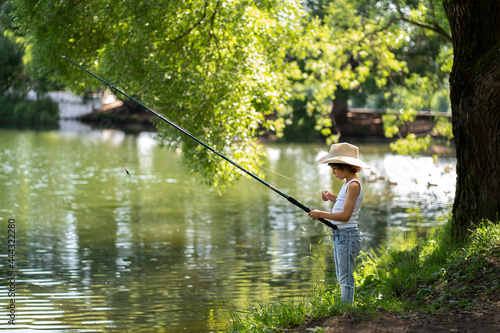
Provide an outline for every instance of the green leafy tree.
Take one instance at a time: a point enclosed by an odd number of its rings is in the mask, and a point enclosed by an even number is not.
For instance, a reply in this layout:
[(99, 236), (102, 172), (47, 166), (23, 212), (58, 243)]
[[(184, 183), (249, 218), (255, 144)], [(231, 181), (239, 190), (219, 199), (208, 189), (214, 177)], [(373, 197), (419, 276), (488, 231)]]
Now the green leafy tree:
[[(296, 76), (299, 83), (303, 84), (302, 98), (307, 95), (309, 115), (318, 115), (317, 129), (327, 136), (329, 142), (336, 142), (341, 134), (336, 125), (347, 121), (347, 111), (350, 103), (378, 109), (382, 108), (398, 110), (384, 117), (387, 136), (392, 137), (396, 135), (402, 140), (400, 129), (403, 125), (414, 120), (417, 115), (416, 111), (446, 109), (448, 104), (447, 81), (452, 59), (449, 30), (442, 6), (435, 8), (434, 1), (399, 1), (395, 0), (379, 1), (362, 0), (358, 1), (324, 1), (310, 0), (306, 6), (316, 18), (311, 22), (304, 39), (304, 49), (309, 51), (299, 56), (298, 67), (306, 78), (301, 80)], [(430, 142), (430, 137), (418, 138), (411, 134), (415, 141)], [(441, 119), (439, 131), (445, 122)], [(300, 61), (306, 62), (302, 66)]]
[(15, 42), (15, 36), (7, 32), (3, 32), (0, 36), (0, 85), (3, 94), (10, 90), (12, 94), (14, 89), (19, 89), (22, 85), (23, 66), (22, 59), (24, 53), (22, 48), (19, 44)]
[(11, 21), (9, 15), (11, 7), (9, 1), (1, 1), (0, 4), (0, 87), (2, 91), (2, 95), (9, 90), (11, 94), (16, 90), (21, 90), (24, 75), (23, 70), (23, 60), (24, 50), (20, 43), (16, 40), (16, 36), (12, 31)]
[[(395, 10), (395, 19), (406, 24), (412, 32), (411, 42), (401, 50), (408, 65), (408, 71), (409, 75), (404, 78), (404, 82), (385, 94), (391, 106), (397, 112), (390, 112), (383, 116), (385, 135), (390, 138), (397, 136), (398, 141), (391, 143), (391, 148), (398, 153), (407, 154), (416, 154), (428, 148), (436, 140), (428, 133), (408, 133), (404, 138), (401, 133), (401, 128), (414, 121), (420, 111), (449, 113), (449, 89), (448, 80), (453, 59), (449, 25), (442, 6), (439, 1), (430, 0), (413, 2), (409, 1), (392, 0)], [(453, 137), (451, 130), (451, 124), (447, 117), (435, 116), (436, 123), (433, 132), (444, 138), (448, 144)]]
[[(294, 43), (297, 18), (301, 15), (298, 4), (293, 1), (264, 0), (260, 1), (215, 1), (201, 0), (179, 1), (117, 1), (107, 0), (81, 1), (49, 1), (13, 0), (18, 25), (29, 38), (33, 48), (33, 56), (38, 66), (77, 91), (94, 90), (99, 82), (61, 60), (60, 55), (65, 55), (101, 76), (129, 94), (137, 96), (143, 103), (155, 109), (199, 138), (253, 172), (259, 173), (261, 150), (255, 137), (263, 131), (273, 131), (280, 134), (283, 126), (278, 115), (286, 110), (286, 65), (283, 61), (287, 47)], [(216, 185), (233, 180), (238, 174), (233, 167), (165, 124), (157, 122), (163, 143), (168, 146), (182, 146), (184, 161), (193, 171), (203, 175), (208, 184)]]
[[(40, 88), (45, 81), (43, 76), (38, 76), (36, 70), (31, 69), (27, 48), (22, 35), (20, 35), (13, 24), (11, 17), (12, 7), (10, 1), (0, 1), (0, 85), (1, 89), (0, 98), (0, 122), (5, 123), (42, 124), (54, 123), (59, 119), (59, 115), (58, 105), (47, 98), (42, 97), (44, 92)], [(34, 88), (38, 93), (38, 100), (34, 102), (25, 100), (28, 90)]]
[[(354, 92), (365, 89), (368, 84), (380, 88), (386, 85), (391, 77), (400, 75), (404, 68), (405, 63), (395, 57), (394, 50), (401, 47), (407, 33), (396, 25), (388, 25), (378, 8), (373, 6), (369, 1), (360, 1), (356, 2), (340, 0), (316, 3), (312, 0), (307, 7), (316, 9), (312, 12), (319, 15), (312, 19), (305, 34), (302, 39), (301, 49), (297, 51), (297, 57), (304, 60), (301, 85), (308, 88), (310, 98), (308, 105), (309, 114), (318, 113), (317, 128), (327, 137), (329, 142), (336, 142), (339, 137), (338, 131), (332, 130), (337, 122), (344, 122), (346, 118), (347, 102)], [(390, 39), (386, 37), (391, 34), (399, 37)], [(323, 14), (319, 11), (318, 7), (323, 8)], [(296, 75), (296, 79), (300, 79), (300, 75)], [(313, 8), (312, 4), (318, 5)]]

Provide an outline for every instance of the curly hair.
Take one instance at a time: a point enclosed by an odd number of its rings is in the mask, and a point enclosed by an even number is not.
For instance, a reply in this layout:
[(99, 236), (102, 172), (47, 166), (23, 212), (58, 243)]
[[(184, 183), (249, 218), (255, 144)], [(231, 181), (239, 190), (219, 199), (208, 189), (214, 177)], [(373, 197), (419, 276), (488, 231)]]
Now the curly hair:
[(329, 166), (333, 166), (338, 168), (339, 170), (343, 170), (347, 169), (350, 172), (355, 173), (360, 172), (362, 168), (360, 167), (348, 164), (336, 163), (329, 163)]

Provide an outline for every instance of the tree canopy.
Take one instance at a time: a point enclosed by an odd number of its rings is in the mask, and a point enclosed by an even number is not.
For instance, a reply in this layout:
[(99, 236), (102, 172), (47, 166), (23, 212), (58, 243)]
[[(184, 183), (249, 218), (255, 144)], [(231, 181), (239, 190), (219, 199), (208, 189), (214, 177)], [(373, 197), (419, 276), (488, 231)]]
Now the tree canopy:
[[(39, 70), (77, 91), (93, 91), (100, 83), (61, 60), (60, 54), (71, 58), (158, 111), (249, 170), (258, 174), (262, 156), (256, 137), (264, 131), (272, 131), (279, 135), (292, 114), (287, 99), (302, 100), (309, 117), (315, 120), (317, 129), (332, 142), (339, 139), (334, 127), (336, 119), (350, 102), (400, 111), (385, 118), (387, 136), (398, 135), (400, 125), (415, 118), (416, 110), (435, 110), (451, 106), (458, 164), (457, 195), (453, 211), (457, 218), (457, 236), (466, 235), (469, 226), (482, 218), (498, 219), (498, 138), (498, 84), (499, 80), (498, 47), (500, 2), (490, 0), (333, 0), (305, 0), (301, 8), (298, 0), (249, 0), (127, 1), (117, 2), (109, 0), (77, 1), (10, 0), (14, 10), (14, 26), (28, 41), (33, 62)], [(157, 123), (162, 141), (167, 146), (182, 146), (185, 164), (213, 185), (233, 180), (238, 175), (234, 168), (165, 124)], [(409, 135), (407, 142), (419, 147), (427, 145), (430, 140)], [(450, 136), (450, 129), (441, 120), (436, 128)]]
[[(399, 134), (399, 126), (414, 118), (417, 110), (432, 108), (447, 97), (446, 79), (450, 69), (449, 29), (441, 6), (435, 6), (433, 1), (370, 0), (348, 1), (308, 0), (301, 9), (298, 1), (210, 1), (202, 0), (180, 1), (127, 1), (118, 3), (108, 0), (81, 2), (11, 0), (14, 4), (17, 26), (28, 36), (33, 47), (33, 61), (40, 70), (60, 80), (73, 89), (81, 91), (96, 89), (97, 81), (60, 60), (60, 54), (73, 59), (148, 105), (251, 171), (257, 173), (262, 156), (255, 137), (264, 131), (271, 131), (280, 136), (286, 120), (293, 112), (287, 101), (291, 97), (305, 100), (309, 117), (315, 117), (315, 126), (331, 143), (340, 139), (334, 125), (346, 111), (336, 112), (335, 104), (359, 103), (371, 107), (401, 109), (400, 115), (385, 116), (387, 136)], [(185, 163), (213, 186), (235, 178), (235, 169), (165, 124), (157, 123), (163, 144), (175, 147), (182, 146)]]
[[(12, 0), (18, 25), (33, 45), (33, 58), (39, 68), (61, 80), (72, 89), (82, 91), (96, 89), (99, 83), (83, 72), (70, 67), (59, 57), (63, 55), (77, 62), (164, 115), (228, 157), (253, 172), (258, 173), (261, 153), (255, 137), (263, 131), (270, 130), (280, 133), (282, 128), (277, 115), (286, 109), (287, 90), (285, 54), (287, 49), (295, 42), (298, 16), (302, 15), (297, 1), (209, 1), (201, 0), (179, 1), (128, 1), (118, 2), (109, 0), (81, 1), (48, 1)], [(206, 181), (213, 185), (232, 180), (237, 174), (232, 166), (165, 124), (157, 123), (164, 144), (170, 146), (182, 146), (184, 161), (193, 171), (203, 174)]]
[[(346, 122), (347, 106), (399, 111), (389, 114), (384, 117), (387, 137), (400, 136), (400, 128), (404, 123), (414, 120), (417, 112), (422, 110), (447, 111), (449, 107), (448, 85), (447, 81), (452, 61), (451, 39), (447, 20), (443, 8), (432, 1), (400, 1), (396, 0), (376, 1), (365, 0), (359, 1), (328, 1), (310, 0), (306, 7), (310, 8), (313, 19), (308, 25), (300, 52), (296, 52), (298, 67), (295, 88), (307, 101), (308, 113), (317, 117), (317, 127), (332, 142), (336, 142), (341, 134), (335, 130), (336, 123)], [(441, 130), (445, 122), (441, 121), (438, 130), (445, 134), (446, 127)], [(428, 137), (417, 140), (429, 142)]]

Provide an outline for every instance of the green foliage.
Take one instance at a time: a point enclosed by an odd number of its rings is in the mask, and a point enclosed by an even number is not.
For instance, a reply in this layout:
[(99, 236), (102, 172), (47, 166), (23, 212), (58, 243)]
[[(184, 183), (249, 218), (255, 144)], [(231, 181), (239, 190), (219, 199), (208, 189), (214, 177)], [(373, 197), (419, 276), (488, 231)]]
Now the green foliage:
[[(245, 317), (239, 316), (236, 312), (231, 312), (232, 324), (228, 330), (228, 332), (275, 332), (275, 330), (284, 328), (297, 326), (303, 323), (305, 316), (305, 304), (301, 301), (292, 301), (288, 302), (279, 302), (266, 304), (262, 302), (256, 302), (255, 304), (249, 305), (249, 310)], [(258, 325), (253, 324), (258, 322)]]
[[(396, 118), (392, 115), (383, 118), (387, 137), (394, 137), (405, 123), (413, 120), (416, 110), (429, 110), (445, 112), (449, 110), (448, 76), (451, 69), (452, 57), (450, 29), (442, 6), (425, 0), (419, 1), (377, 1), (376, 4), (369, 1), (320, 1), (310, 0), (305, 3), (313, 19), (309, 19), (301, 41), (296, 50), (294, 60), (296, 64), (293, 74), (294, 86), (293, 97), (307, 101), (308, 116), (316, 120), (316, 130), (326, 137), (329, 144), (338, 141), (339, 135), (336, 130), (332, 130), (332, 99), (336, 98), (335, 93), (339, 88), (345, 91), (350, 103), (360, 107), (379, 109), (397, 109), (405, 110)], [(408, 114), (412, 117), (404, 119)]]
[(385, 137), (391, 138), (398, 134), (401, 139), (400, 128), (410, 122), (414, 121), (418, 113), (414, 109), (410, 108), (408, 109), (400, 109), (398, 113), (387, 113), (382, 115), (382, 119), (384, 124)]
[(436, 310), (445, 307), (467, 307), (471, 305), (470, 294), (474, 294), (474, 298), (480, 297), (481, 293), (496, 292), (498, 288), (499, 278), (491, 289), (485, 289), (481, 283), (474, 282), (475, 279), (486, 274), (485, 280), (492, 276), (498, 276), (498, 267), (485, 265), (486, 257), (500, 254), (500, 225), (496, 223), (485, 222), (472, 232), (471, 237), (464, 243), (459, 242), (452, 238), (450, 230), (452, 222), (448, 222), (430, 239), (413, 244), (405, 244), (403, 248), (393, 247), (388, 248), (385, 253), (378, 256), (374, 255), (364, 262), (364, 272), (360, 287), (357, 291), (364, 297), (377, 295), (378, 299), (396, 299), (407, 302), (413, 308), (424, 308), (428, 310)]
[[(98, 81), (60, 59), (60, 55), (65, 55), (161, 113), (228, 157), (256, 173), (261, 160), (260, 148), (255, 138), (265, 130), (281, 135), (284, 123), (279, 115), (286, 111), (287, 87), (284, 58), (286, 49), (295, 42), (296, 21), (301, 14), (298, 2), (266, 0), (256, 2), (243, 0), (228, 2), (212, 2), (199, 0), (181, 1), (125, 1), (119, 2), (108, 0), (54, 2), (50, 1), (13, 0), (18, 25), (33, 44), (33, 59), (39, 67), (78, 92), (97, 89), (99, 85)], [(163, 123), (156, 122), (165, 146), (182, 147), (185, 164), (195, 172), (204, 176), (208, 183), (214, 185), (230, 182), (240, 174), (236, 170)]]
[[(453, 53), (450, 41), (449, 25), (441, 4), (429, 6), (426, 1), (417, 1), (415, 6), (408, 11), (408, 19), (412, 25), (418, 22), (424, 28), (415, 30), (410, 35), (413, 41), (402, 49), (397, 51), (406, 59), (409, 75), (405, 77), (403, 83), (385, 92), (384, 96), (391, 108), (400, 110), (398, 117), (388, 116), (383, 119), (386, 137), (392, 138), (398, 134), (398, 140), (390, 146), (397, 153), (413, 155), (426, 150), (435, 140), (428, 135), (422, 138), (418, 138), (411, 133), (404, 139), (400, 134), (400, 129), (415, 120), (417, 111), (450, 112), (450, 103), (448, 78), (453, 62)], [(452, 137), (450, 120), (444, 117), (438, 117), (434, 131), (448, 142)], [(435, 31), (432, 27), (439, 28)]]
[[(81, 94), (100, 88), (100, 82), (58, 57), (65, 55), (137, 98), (256, 174), (261, 161), (261, 151), (255, 137), (268, 132), (280, 138), (286, 123), (288, 127), (287, 138), (310, 140), (324, 135), (329, 143), (337, 142), (341, 134), (334, 129), (331, 117), (332, 101), (339, 87), (352, 102), (370, 107), (406, 110), (395, 119), (387, 117), (386, 134), (391, 137), (397, 135), (403, 118), (417, 110), (448, 110), (447, 77), (451, 69), (452, 57), (447, 20), (440, 5), (430, 6), (428, 1), (398, 1), (396, 6), (389, 0), (373, 4), (369, 1), (305, 1), (305, 8), (310, 14), (305, 16), (297, 1), (261, 1), (209, 2), (200, 0), (180, 1), (126, 1), (118, 3), (108, 0), (54, 2), (50, 1), (12, 0), (15, 26), (30, 44), (27, 72), (37, 83), (31, 87), (44, 92), (56, 79)], [(223, 162), (164, 123), (157, 122), (162, 143), (170, 147), (182, 147), (185, 165), (213, 185), (227, 184), (239, 176), (237, 169)], [(449, 133), (441, 121), (436, 130)], [(292, 104), (286, 103), (293, 96)]]
[[(330, 117), (332, 106), (331, 102), (338, 87), (347, 91), (365, 92), (379, 89), (387, 84), (389, 77), (404, 70), (405, 63), (395, 57), (394, 50), (402, 46), (406, 33), (395, 25), (387, 26), (386, 30), (380, 28), (388, 22), (381, 19), (380, 10), (360, 2), (342, 1), (321, 2), (316, 6), (312, 6), (313, 1), (308, 5), (317, 9), (313, 12), (318, 13), (318, 7), (322, 6), (322, 13), (316, 18), (309, 19), (300, 44), (296, 45), (295, 52), (296, 68), (300, 68), (301, 76), (297, 73), (292, 77), (295, 81), (294, 91), (300, 93), (304, 92), (307, 97), (307, 110), (310, 115), (315, 115), (317, 122), (316, 130), (321, 132), (331, 142), (338, 142), (338, 133), (330, 130), (332, 123)], [(396, 38), (387, 38), (391, 36)]]
[(0, 123), (9, 124), (29, 124), (36, 125), (56, 123), (59, 119), (59, 108), (57, 103), (53, 102), (48, 98), (43, 98), (36, 101), (25, 101), (25, 94), (13, 93), (0, 96)]
[[(306, 1), (305, 8), (311, 15), (304, 15), (297, 1), (259, 1), (209, 2), (200, 0), (180, 1), (132, 1), (116, 2), (108, 0), (54, 2), (50, 1), (12, 0), (15, 26), (30, 44), (30, 65), (28, 71), (38, 84), (32, 87), (44, 92), (49, 83), (58, 80), (81, 94), (100, 88), (100, 82), (60, 59), (60, 55), (67, 56), (148, 105), (253, 172), (257, 172), (261, 159), (259, 146), (255, 138), (266, 132), (281, 137), (285, 124), (291, 126), (286, 137), (310, 140), (322, 135), (331, 143), (339, 141), (339, 133), (332, 129), (331, 110), (335, 92), (340, 88), (356, 103), (372, 103), (371, 108), (387, 107), (408, 110), (434, 109), (448, 107), (445, 83), (452, 59), (451, 47), (447, 46), (448, 26), (441, 6), (429, 6), (427, 1), (398, 1), (398, 7), (388, 0), (373, 4), (369, 1)], [(239, 175), (237, 169), (223, 163), (166, 124), (157, 122), (163, 145), (183, 148), (184, 163), (212, 185), (229, 183)], [(389, 124), (387, 133), (395, 136), (397, 124)], [(292, 113), (287, 101), (292, 96), (296, 112)], [(431, 33), (420, 27), (435, 27)]]
[(231, 324), (227, 331), (230, 332), (274, 332), (281, 329), (292, 328), (303, 325), (307, 318), (315, 318), (340, 314), (346, 311), (349, 307), (340, 301), (340, 288), (328, 289), (331, 288), (324, 285), (314, 289), (308, 299), (303, 298), (299, 298), (288, 301), (283, 301), (267, 303), (263, 302), (256, 302), (248, 305), (248, 309), (239, 313), (232, 311), (230, 312)]
[[(398, 114), (387, 113), (382, 116), (384, 127), (384, 133), (387, 138), (392, 138), (397, 135), (399, 139), (394, 142), (390, 143), (391, 150), (399, 154), (414, 156), (428, 149), (433, 144), (438, 140), (429, 134), (419, 137), (414, 133), (408, 133), (405, 138), (401, 134), (401, 128), (404, 126), (409, 124), (414, 121), (417, 115), (416, 111), (412, 109), (402, 110), (402, 108)], [(433, 129), (434, 133), (444, 139), (448, 145), (453, 138), (452, 125), (449, 118), (436, 116), (435, 119), (435, 125)]]
[[(408, 133), (404, 139), (401, 133), (401, 128), (406, 125), (407, 125), (415, 120), (418, 114), (414, 109), (411, 108), (406, 110), (402, 109), (397, 113), (387, 113), (382, 116), (384, 126), (385, 136), (391, 138), (397, 135), (399, 137), (397, 141), (390, 143), (391, 150), (399, 154), (414, 156), (423, 151), (427, 150), (432, 143), (433, 140), (430, 134), (420, 137), (413, 133)], [(444, 136), (447, 132), (447, 124), (449, 124), (446, 118), (442, 117), (442, 119), (436, 126)]]
[(414, 156), (423, 151), (427, 150), (431, 144), (433, 138), (429, 135), (422, 137), (417, 137), (414, 133), (409, 133), (405, 138), (397, 140), (397, 141), (390, 143), (391, 150), (399, 154), (406, 155), (410, 155)]
[[(391, 138), (398, 135), (398, 140), (390, 145), (392, 150), (400, 154), (414, 155), (426, 150), (435, 140), (429, 135), (422, 137), (418, 137), (413, 133), (409, 133), (404, 139), (401, 134), (401, 128), (413, 122), (418, 114), (417, 110), (424, 111), (432, 111), (449, 112), (449, 91), (447, 82), (445, 80), (451, 69), (452, 56), (449, 52), (451, 48), (443, 47), (440, 53), (431, 55), (435, 62), (434, 66), (422, 66), (418, 73), (412, 73), (409, 77), (405, 78), (404, 85), (397, 86), (392, 90), (385, 93), (385, 98), (391, 101), (391, 105), (399, 109), (398, 114), (387, 114), (383, 116), (384, 131), (386, 137)], [(436, 117), (436, 124), (433, 130), (448, 142), (453, 138), (451, 123), (447, 117)], [(434, 68), (435, 72), (428, 72)], [(413, 66), (417, 65), (413, 62)]]
[[(434, 238), (429, 241), (411, 242), (403, 242), (392, 244), (382, 253), (376, 256), (373, 252), (368, 255), (364, 261), (364, 266), (358, 291), (364, 297), (369, 297), (377, 300), (404, 299), (408, 298), (415, 293), (418, 289), (422, 279), (435, 279), (436, 265), (439, 266), (448, 255), (452, 255), (454, 253), (436, 252), (442, 245), (449, 250), (451, 240), (446, 232), (436, 235), (441, 238), (441, 244), (437, 243)], [(451, 246), (452, 249), (457, 246)]]
[(23, 65), (22, 61), (23, 51), (22, 47), (15, 41), (15, 38), (12, 33), (5, 31), (0, 36), (0, 91), (5, 92), (14, 89), (19, 89), (22, 85), (22, 77)]
[(499, 245), (500, 239), (500, 224), (488, 221), (483, 221), (474, 231), (469, 238), (468, 247), (464, 252), (467, 258), (478, 255), (482, 252), (489, 249)]
[(36, 101), (26, 101), (26, 91), (43, 82), (43, 77), (36, 77), (36, 71), (25, 66), (25, 62), (31, 65), (29, 59), (26, 55), (26, 49), (23, 38), (15, 34), (10, 17), (11, 9), (11, 5), (10, 1), (5, 1), (0, 6), (0, 106), (0, 122), (11, 124), (42, 124), (55, 123), (59, 118), (59, 112), (57, 103), (52, 102), (46, 98), (41, 98)]
[(305, 93), (306, 92), (300, 90), (304, 88), (300, 83), (293, 84), (292, 93), (294, 97), (290, 102), (293, 113), (285, 114), (283, 118), (285, 123), (283, 131), (283, 140), (287, 142), (304, 142), (317, 141), (322, 138), (320, 131), (324, 128), (329, 128), (327, 127), (320, 127), (317, 129), (316, 113), (310, 114), (307, 108), (308, 101), (312, 98)]
[(434, 129), (437, 133), (443, 137), (448, 140), (451, 140), (453, 137), (452, 125), (448, 118), (442, 117), (437, 117), (437, 119), (436, 124)]

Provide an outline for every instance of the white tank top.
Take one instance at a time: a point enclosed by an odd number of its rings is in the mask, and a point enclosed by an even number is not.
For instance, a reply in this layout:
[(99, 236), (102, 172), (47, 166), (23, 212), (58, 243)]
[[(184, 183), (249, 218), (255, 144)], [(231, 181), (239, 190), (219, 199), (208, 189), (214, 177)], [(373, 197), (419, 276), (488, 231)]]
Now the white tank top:
[(355, 227), (357, 226), (357, 219), (361, 208), (363, 197), (363, 188), (360, 180), (356, 179), (352, 179), (352, 180), (344, 184), (339, 192), (337, 199), (332, 209), (332, 213), (337, 213), (342, 212), (345, 202), (347, 194), (347, 186), (354, 181), (358, 182), (360, 186), (360, 192), (356, 200), (355, 206), (352, 214), (350, 219), (346, 222), (332, 220), (332, 223), (340, 229)]

